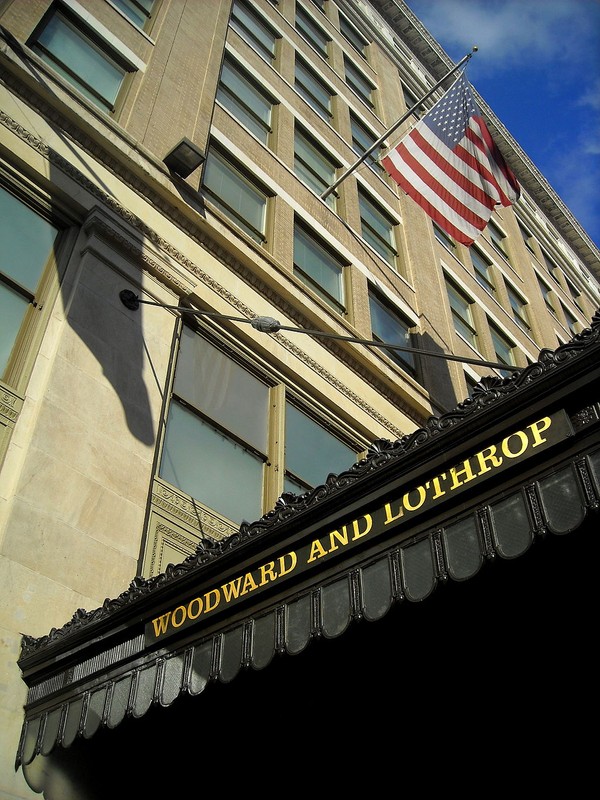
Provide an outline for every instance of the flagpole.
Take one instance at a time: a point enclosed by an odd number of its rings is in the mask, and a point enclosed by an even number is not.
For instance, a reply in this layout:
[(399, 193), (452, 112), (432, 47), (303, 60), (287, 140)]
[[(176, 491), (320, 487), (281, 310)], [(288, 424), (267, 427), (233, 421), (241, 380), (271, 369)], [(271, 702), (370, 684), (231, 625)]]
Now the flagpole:
[(362, 156), (353, 164), (328, 188), (319, 197), (324, 200), (328, 195), (336, 189), (339, 184), (359, 166), (363, 163), (370, 154), (392, 133), (424, 102), (434, 93), (444, 81), (472, 57), (473, 53), (478, 51), (478, 46), (473, 46), (472, 52), (467, 54), (415, 104), (393, 125), (378, 139), (374, 142), (370, 148), (364, 152)]

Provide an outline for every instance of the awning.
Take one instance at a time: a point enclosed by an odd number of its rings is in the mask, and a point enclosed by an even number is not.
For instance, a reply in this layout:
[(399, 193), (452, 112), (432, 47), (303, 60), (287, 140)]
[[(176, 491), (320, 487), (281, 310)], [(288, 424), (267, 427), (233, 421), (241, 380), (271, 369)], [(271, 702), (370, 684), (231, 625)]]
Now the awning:
[[(590, 330), (513, 378), (494, 380), (448, 416), (431, 420), (429, 427), (397, 443), (376, 443), (363, 464), (298, 500), (290, 499), (221, 548), (203, 550), (157, 579), (135, 579), (126, 593), (93, 612), (78, 612), (64, 628), (38, 640), (24, 637), (20, 664), (29, 687), (23, 730), (16, 763), (35, 784), (36, 760), (120, 726), (172, 706), (176, 700), (200, 697), (209, 686), (231, 684), (243, 674), (256, 677), (281, 656), (300, 656), (318, 641), (326, 645), (350, 635), (353, 628), (394, 618), (394, 610), (425, 606), (445, 587), (480, 582), (507, 563), (541, 559), (545, 550), (557, 552), (553, 541), (593, 536), (597, 527), (600, 493), (599, 315)], [(222, 575), (239, 575), (248, 591), (201, 620)], [(281, 575), (261, 592), (256, 575), (273, 573), (279, 558)], [(557, 597), (573, 591), (573, 574), (566, 575), (554, 588)], [(292, 571), (291, 553), (306, 566)], [(383, 665), (373, 661), (371, 681)]]

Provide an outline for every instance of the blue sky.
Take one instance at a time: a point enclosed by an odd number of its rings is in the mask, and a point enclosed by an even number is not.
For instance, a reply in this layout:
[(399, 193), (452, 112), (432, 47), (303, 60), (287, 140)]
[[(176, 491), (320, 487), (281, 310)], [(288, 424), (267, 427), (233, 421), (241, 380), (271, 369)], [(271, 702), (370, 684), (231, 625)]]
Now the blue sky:
[(407, 5), (456, 64), (476, 44), (479, 49), (468, 62), (466, 76), (571, 211), (596, 245), (600, 247), (600, 0), (406, 0)]

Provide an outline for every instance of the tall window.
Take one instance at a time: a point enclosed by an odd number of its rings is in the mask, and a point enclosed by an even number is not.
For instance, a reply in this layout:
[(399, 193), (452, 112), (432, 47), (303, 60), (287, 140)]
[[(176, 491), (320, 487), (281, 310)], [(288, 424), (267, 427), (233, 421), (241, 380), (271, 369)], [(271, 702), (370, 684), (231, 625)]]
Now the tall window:
[(365, 57), (367, 46), (368, 48), (369, 42), (357, 30), (341, 12), (339, 16), (340, 31), (346, 39), (355, 49), (361, 56)]
[(329, 122), (332, 117), (332, 94), (330, 89), (302, 59), (296, 56), (295, 73), (295, 87), (298, 92), (315, 111), (324, 119)]
[[(369, 301), (372, 335), (374, 340), (383, 342), (387, 344), (396, 344), (402, 347), (410, 348), (413, 344), (410, 330), (411, 326), (409, 322), (374, 290), (369, 289)], [(415, 370), (415, 358), (412, 352), (405, 350), (397, 350), (382, 348), (383, 352), (412, 374)]]
[(311, 417), (288, 402), (285, 411), (285, 490), (300, 494), (311, 488), (324, 483), (329, 473), (337, 474), (351, 467), (356, 459), (356, 453)]
[[(332, 160), (328, 153), (308, 134), (298, 125), (296, 124), (294, 146), (294, 170), (296, 175), (314, 191), (320, 195), (330, 186), (334, 183), (337, 169), (340, 165)], [(330, 206), (335, 207), (336, 195), (335, 190), (327, 196), (326, 201)]]
[[(494, 325), (490, 322), (490, 330), (496, 359), (499, 363), (508, 365), (506, 367), (512, 367), (516, 366), (515, 353), (515, 345)], [(505, 376), (511, 375), (514, 370), (509, 369), (500, 371)]]
[(150, 19), (155, 0), (111, 0), (111, 2), (125, 14), (134, 24), (143, 29), (146, 27)]
[[(161, 478), (234, 523), (257, 521), (272, 505), (283, 490), (298, 494), (325, 482), (329, 473), (338, 473), (351, 467), (358, 451), (342, 441), (325, 419), (310, 416), (291, 400), (287, 387), (277, 386), (191, 328), (183, 326), (159, 469)], [(274, 427), (283, 428), (283, 441), (269, 434)], [(284, 420), (282, 426), (273, 424), (275, 418)], [(275, 468), (281, 462), (283, 469)]]
[(97, 106), (107, 112), (113, 112), (117, 96), (129, 67), (110, 46), (96, 35), (77, 18), (60, 10), (55, 10), (34, 33), (28, 44), (35, 51), (61, 75)]
[(582, 294), (580, 290), (566, 277), (566, 284), (572, 299), (576, 306), (583, 312), (583, 307), (581, 298)]
[(294, 273), (324, 300), (341, 314), (344, 310), (343, 270), (344, 264), (300, 224), (296, 222), (294, 234)]
[(349, 58), (344, 57), (345, 69), (345, 75), (348, 86), (360, 97), (363, 102), (371, 108), (374, 108), (373, 95), (375, 88), (362, 72)]
[(217, 98), (220, 103), (261, 141), (266, 145), (272, 129), (271, 124), (274, 101), (237, 62), (226, 56), (223, 64)]
[(506, 246), (506, 236), (494, 222), (491, 219), (488, 223), (487, 228), (491, 241), (495, 248), (508, 260), (508, 252)]
[(567, 309), (564, 306), (563, 309), (568, 328), (573, 336), (579, 332), (581, 326), (575, 316)]
[(383, 172), (383, 168), (377, 159), (383, 149), (381, 146), (372, 151), (373, 144), (379, 137), (375, 135), (362, 124), (355, 115), (350, 113), (351, 124), (352, 146), (354, 151), (360, 158), (368, 151), (370, 151), (364, 162), (376, 172)]
[(268, 431), (269, 387), (188, 327), (183, 327), (180, 350), (159, 473), (161, 477), (232, 521), (255, 520), (262, 515), (263, 473), (268, 451)]
[(554, 306), (554, 302), (551, 288), (543, 281), (538, 277), (538, 283), (547, 309), (553, 316), (557, 316), (556, 310)]
[(533, 245), (534, 239), (533, 235), (530, 232), (521, 222), (518, 222), (519, 228), (524, 242), (527, 248), (533, 253), (536, 253)]
[(451, 311), (454, 327), (457, 332), (470, 344), (475, 348), (477, 345), (477, 334), (473, 318), (472, 309), (473, 301), (471, 300), (451, 282), (447, 280), (446, 285)]
[(496, 291), (492, 271), (492, 264), (475, 246), (470, 246), (469, 250), (476, 278), (479, 284), (490, 294), (494, 295)]
[(437, 241), (441, 243), (444, 247), (452, 252), (456, 252), (456, 244), (454, 240), (434, 222), (433, 224), (434, 234)]
[(15, 359), (18, 334), (23, 333), (29, 319), (33, 322), (36, 306), (42, 306), (43, 300), (39, 294), (45, 273), (54, 265), (56, 248), (59, 232), (57, 228), (5, 189), (0, 188), (0, 240), (2, 244), (0, 251), (0, 378), (12, 383), (11, 366)]
[(362, 236), (381, 256), (387, 263), (395, 269), (396, 265), (397, 252), (394, 245), (394, 222), (384, 211), (361, 190), (359, 190), (359, 200)]
[(296, 28), (302, 35), (321, 56), (326, 59), (328, 56), (328, 46), (331, 40), (324, 30), (315, 21), (301, 5), (297, 2), (296, 7), (296, 20), (295, 22)]
[(276, 47), (279, 35), (250, 5), (242, 0), (235, 0), (231, 13), (230, 24), (235, 31), (250, 44), (253, 50), (269, 63), (274, 60), (276, 53)]
[(507, 285), (507, 291), (513, 314), (513, 316), (518, 325), (527, 333), (531, 333), (531, 327), (529, 319), (529, 315), (527, 309), (527, 304), (515, 290), (511, 286)]
[(203, 187), (205, 192), (219, 208), (252, 238), (261, 243), (265, 241), (266, 212), (267, 208), (267, 194), (253, 182), (214, 147), (212, 147), (205, 163), (203, 175)]

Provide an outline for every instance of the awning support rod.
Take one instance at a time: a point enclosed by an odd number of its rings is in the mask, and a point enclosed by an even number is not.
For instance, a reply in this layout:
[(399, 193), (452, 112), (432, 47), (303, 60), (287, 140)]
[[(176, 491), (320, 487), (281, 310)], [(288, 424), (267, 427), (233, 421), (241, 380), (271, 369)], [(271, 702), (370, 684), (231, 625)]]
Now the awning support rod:
[(122, 290), (119, 295), (123, 304), (130, 310), (137, 310), (140, 304), (154, 305), (164, 309), (195, 315), (227, 320), (249, 324), (255, 329), (264, 333), (273, 333), (284, 331), (306, 334), (313, 336), (361, 344), (365, 346), (402, 351), (420, 355), (499, 369), (504, 371), (509, 370), (515, 371), (521, 368), (515, 366), (450, 354), (431, 351), (378, 341), (324, 332), (317, 330), (281, 325), (277, 320), (271, 317), (261, 316), (250, 319), (205, 311), (191, 307), (166, 305), (154, 301), (142, 300), (130, 290)]

